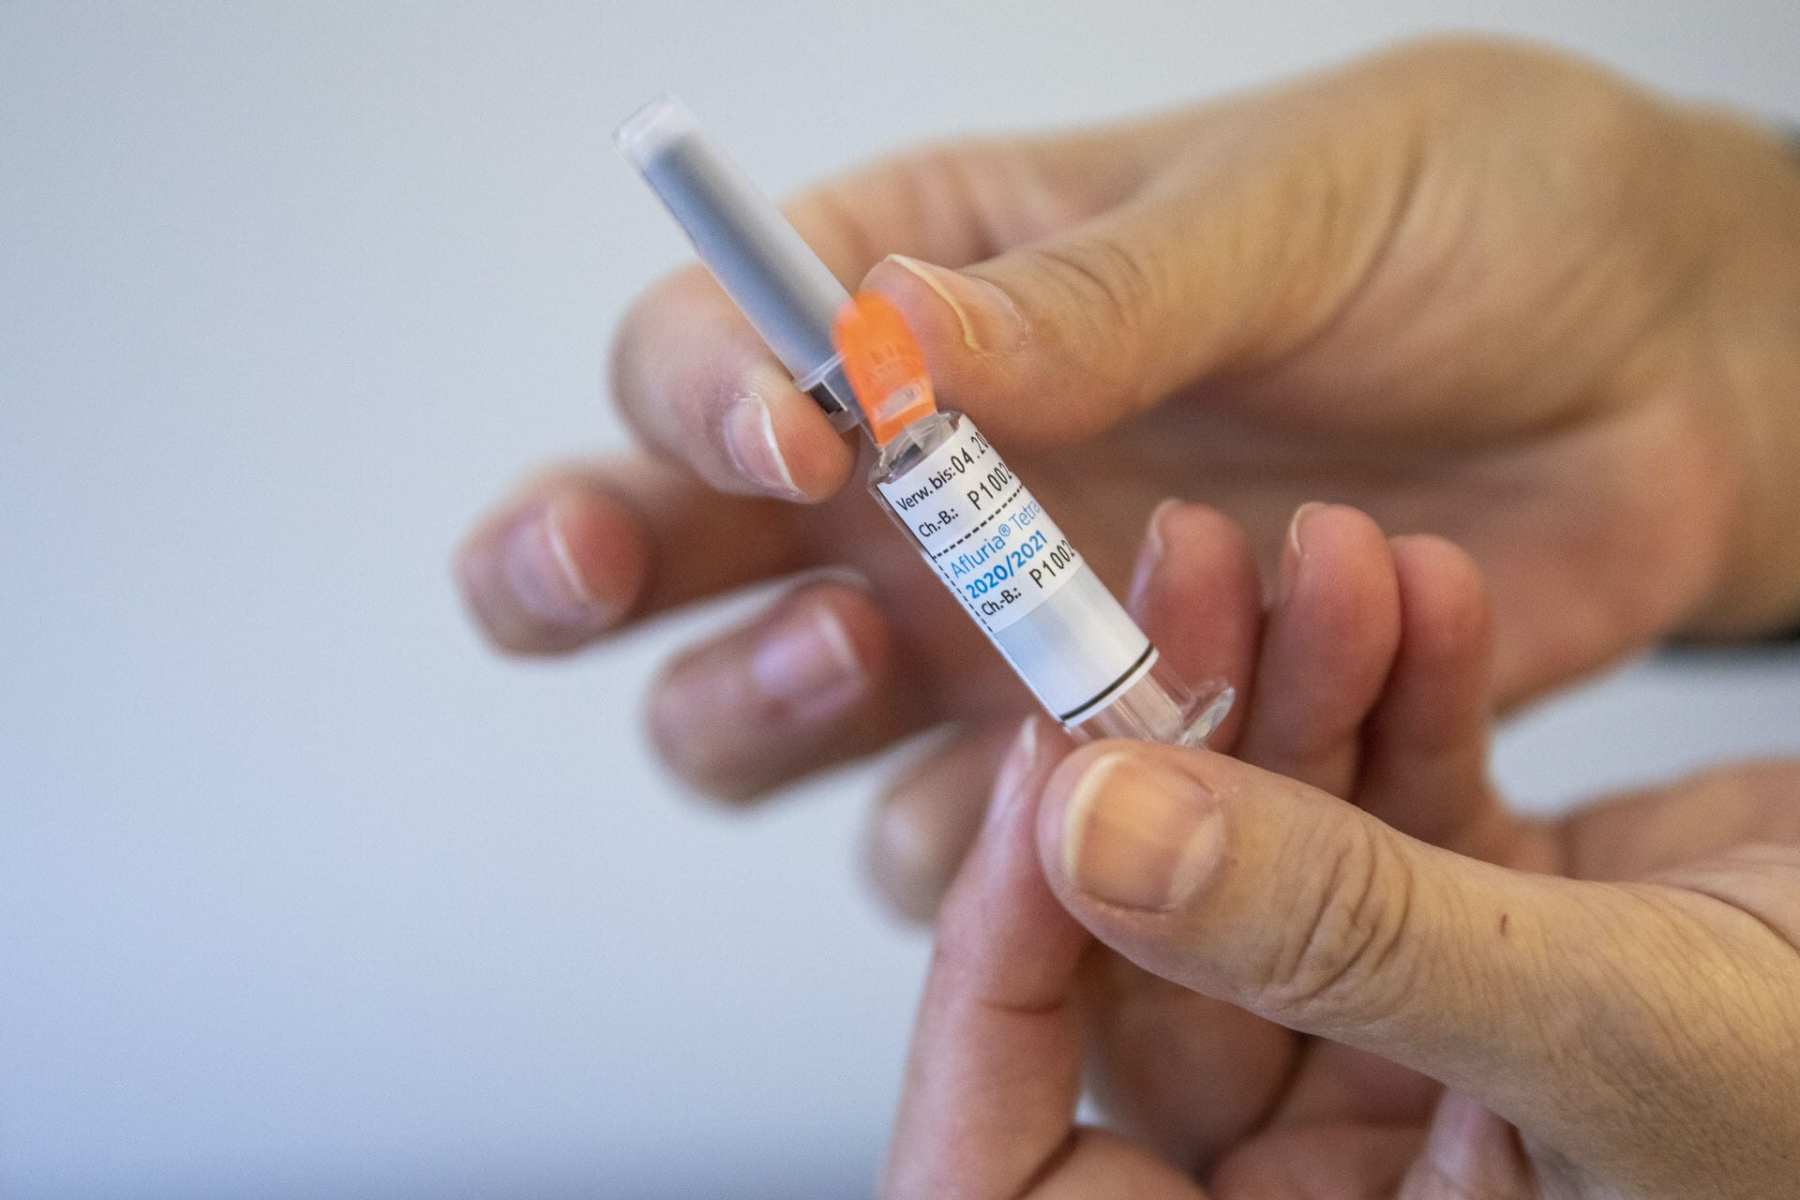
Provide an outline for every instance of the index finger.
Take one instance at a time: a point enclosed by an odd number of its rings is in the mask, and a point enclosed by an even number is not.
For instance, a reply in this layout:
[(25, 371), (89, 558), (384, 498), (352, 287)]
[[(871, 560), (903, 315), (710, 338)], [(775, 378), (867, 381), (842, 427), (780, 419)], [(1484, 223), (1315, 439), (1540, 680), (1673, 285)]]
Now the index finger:
[(1070, 743), (1041, 717), (1029, 717), (1002, 769), (987, 823), (941, 913), (937, 943), (916, 1028), (899, 1116), (880, 1193), (888, 1200), (952, 1196), (974, 1199), (1062, 1195), (1196, 1198), (1200, 1193), (1180, 1173), (1119, 1139), (1074, 1125), (1083, 1051), (1081, 1020), (1073, 999), (1080, 960), (1091, 942), (1053, 897), (1044, 879), (1035, 842), (1035, 799)]
[(987, 823), (942, 909), (931, 968), (920, 1009), (882, 1194), (886, 1197), (1017, 1196), (1071, 1134), (1080, 1075), (1081, 1029), (1072, 998), (1080, 956), (1089, 939), (1053, 898), (1038, 866), (1031, 802), (1062, 755), (1054, 752), (1048, 723), (1028, 717), (1001, 770)]

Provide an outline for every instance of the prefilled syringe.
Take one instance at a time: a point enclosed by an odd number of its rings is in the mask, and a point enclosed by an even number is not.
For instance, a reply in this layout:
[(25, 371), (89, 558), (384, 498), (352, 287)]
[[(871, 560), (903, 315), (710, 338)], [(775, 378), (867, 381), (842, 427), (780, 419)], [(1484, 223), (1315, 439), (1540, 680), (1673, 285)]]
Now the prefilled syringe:
[(789, 371), (841, 430), (860, 423), (878, 449), (869, 489), (1045, 708), (1078, 737), (1131, 737), (1187, 746), (1202, 743), (1229, 711), (1234, 693), (1220, 680), (1194, 685), (1182, 680), (965, 414), (938, 410), (922, 357), (896, 309), (876, 295), (854, 300), (771, 203), (705, 140), (688, 110), (666, 97), (645, 107), (619, 127), (616, 142), (686, 231), (702, 260)]

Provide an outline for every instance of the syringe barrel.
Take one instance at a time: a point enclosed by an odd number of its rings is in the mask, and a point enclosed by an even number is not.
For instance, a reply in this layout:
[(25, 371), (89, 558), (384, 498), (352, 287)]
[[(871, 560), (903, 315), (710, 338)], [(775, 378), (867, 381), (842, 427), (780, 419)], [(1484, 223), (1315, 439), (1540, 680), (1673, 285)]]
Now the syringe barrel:
[[(679, 101), (665, 96), (641, 109), (618, 128), (616, 142), (685, 231), (705, 265), (796, 380), (808, 388), (835, 372), (836, 353), (831, 340), (832, 323), (848, 299), (847, 291), (770, 200), (704, 137), (691, 113)], [(841, 386), (814, 395), (829, 411), (851, 398)]]

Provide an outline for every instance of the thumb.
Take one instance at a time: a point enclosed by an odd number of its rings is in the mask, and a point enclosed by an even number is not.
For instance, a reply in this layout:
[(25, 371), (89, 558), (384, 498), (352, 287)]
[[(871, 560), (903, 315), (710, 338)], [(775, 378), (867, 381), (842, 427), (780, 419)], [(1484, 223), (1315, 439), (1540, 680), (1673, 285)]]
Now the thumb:
[(1657, 1085), (1670, 1071), (1669, 1029), (1710, 1027), (1703, 985), (1673, 965), (1668, 949), (1687, 944), (1704, 970), (1691, 926), (1682, 926), (1657, 888), (1574, 881), (1513, 871), (1417, 842), (1326, 793), (1209, 752), (1104, 742), (1073, 755), (1050, 780), (1039, 818), (1039, 852), (1057, 898), (1102, 940), (1149, 971), (1283, 1024), (1380, 1054), (1464, 1092), (1554, 1147), (1626, 1150), (1643, 1136), (1618, 1094)]
[(1329, 132), (1318, 125), (1251, 154), (1232, 128), (1247, 117), (1234, 114), (1196, 124), (1194, 150), (1116, 207), (1050, 237), (957, 271), (895, 254), (873, 267), (861, 286), (881, 292), (901, 309), (924, 352), (935, 383), (947, 399), (976, 418), (989, 434), (1019, 444), (1058, 444), (1089, 437), (1211, 375), (1251, 376), (1312, 341), (1355, 296), (1399, 220), (1407, 189), (1405, 161), (1371, 138), (1362, 150), (1323, 156), (1315, 150)]

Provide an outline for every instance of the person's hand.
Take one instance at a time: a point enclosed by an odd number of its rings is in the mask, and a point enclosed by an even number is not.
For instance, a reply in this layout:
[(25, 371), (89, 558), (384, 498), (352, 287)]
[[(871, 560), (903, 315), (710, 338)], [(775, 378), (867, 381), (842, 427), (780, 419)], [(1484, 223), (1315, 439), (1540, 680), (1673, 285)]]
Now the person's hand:
[[(1215, 1200), (1664, 1200), (1792, 1197), (1800, 1171), (1800, 761), (1739, 766), (1609, 802), (1572, 818), (1540, 843), (1554, 875), (1511, 870), (1430, 846), (1319, 790), (1210, 752), (1104, 742), (1074, 752), (1046, 727), (1026, 729), (1001, 775), (984, 831), (944, 906), (883, 1187), (885, 1200), (1204, 1198)], [(1310, 1051), (1273, 1113), (1224, 1150), (1203, 1181), (1141, 1144), (1073, 1121), (1086, 1040), (1080, 971), (1091, 954), (1091, 935), (1157, 975), (1308, 1034)], [(1195, 1105), (1234, 1087), (1229, 1070), (1189, 1082)], [(1416, 761), (1421, 805), (1445, 782), (1428, 755)], [(1465, 811), (1465, 795), (1437, 796), (1444, 812)]]
[[(1799, 613), (1800, 543), (1787, 537), (1800, 358), (1800, 179), (1771, 137), (1658, 99), (1586, 64), (1506, 44), (1443, 42), (1413, 47), (1285, 88), (1091, 132), (1040, 138), (966, 141), (900, 157), (817, 189), (789, 211), (839, 275), (885, 291), (910, 316), (944, 397), (973, 414), (1101, 572), (1117, 586), (1146, 511), (1166, 494), (1206, 497), (1245, 522), (1266, 565), (1294, 503), (1317, 495), (1360, 503), (1391, 529), (1444, 532), (1466, 545), (1491, 575), (1499, 620), (1497, 703), (1513, 703), (1666, 633), (1751, 630)], [(648, 293), (616, 341), (615, 396), (659, 457), (570, 467), (540, 476), (471, 535), (458, 564), (469, 602), (493, 640), (518, 653), (566, 652), (673, 607), (820, 567), (849, 566), (867, 588), (833, 575), (808, 579), (758, 617), (683, 654), (657, 684), (649, 709), (655, 738), (678, 770), (710, 791), (748, 797), (932, 725), (958, 731), (889, 798), (875, 827), (876, 874), (905, 909), (928, 913), (976, 824), (1005, 732), (1029, 700), (859, 488), (840, 495), (854, 457), (696, 267)], [(882, 256), (892, 251), (964, 268), (956, 272)]]
[[(1241, 701), (1214, 736), (1214, 745), (1283, 775), (1353, 799), (1376, 817), (1432, 842), (1511, 863), (1550, 860), (1542, 830), (1507, 816), (1484, 781), (1492, 627), (1478, 572), (1466, 555), (1444, 540), (1418, 535), (1388, 539), (1367, 516), (1344, 506), (1313, 505), (1295, 513), (1264, 609), (1242, 528), (1205, 506), (1175, 504), (1159, 510), (1133, 597), (1139, 619), (1180, 670), (1193, 675), (1198, 660), (1220, 664), (1241, 686)], [(1102, 948), (1086, 957), (1075, 998), (1091, 1030), (1087, 1080), (1113, 1125), (1143, 1138), (1170, 1162), (1204, 1171), (1252, 1132), (1267, 1125), (1352, 1116), (1373, 1122), (1409, 1112), (1428, 1082), (1388, 1063), (1305, 1039), (1248, 1011), (1169, 982)]]

